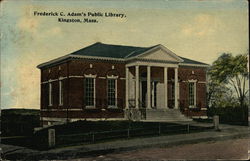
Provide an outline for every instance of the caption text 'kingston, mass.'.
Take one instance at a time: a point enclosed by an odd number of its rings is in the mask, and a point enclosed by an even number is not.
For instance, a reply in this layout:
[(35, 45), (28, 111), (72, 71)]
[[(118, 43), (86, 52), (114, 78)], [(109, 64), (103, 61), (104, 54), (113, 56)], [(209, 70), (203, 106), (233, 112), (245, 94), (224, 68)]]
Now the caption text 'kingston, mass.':
[(42, 11), (43, 12), (35, 11), (34, 11), (34, 16), (46, 16), (57, 17), (58, 22), (75, 23), (99, 23), (98, 18), (122, 18), (120, 19), (126, 18), (126, 15), (124, 13), (110, 12), (61, 12), (63, 11), (57, 12), (48, 11), (50, 12)]

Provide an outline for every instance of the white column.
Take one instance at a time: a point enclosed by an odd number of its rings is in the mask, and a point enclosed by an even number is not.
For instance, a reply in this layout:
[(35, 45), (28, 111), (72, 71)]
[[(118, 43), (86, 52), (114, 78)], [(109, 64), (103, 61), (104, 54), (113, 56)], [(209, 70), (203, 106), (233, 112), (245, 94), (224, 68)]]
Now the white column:
[(175, 87), (175, 109), (178, 109), (178, 95), (177, 97), (178, 89), (178, 84), (177, 86), (178, 80), (178, 68), (175, 68), (175, 85), (174, 83)]
[(147, 108), (151, 108), (151, 67), (149, 66), (147, 66)]
[(129, 89), (128, 91), (129, 85), (129, 69), (130, 68), (126, 67), (126, 107), (128, 110), (129, 106), (128, 99), (129, 93)]
[(135, 70), (136, 84), (136, 89), (135, 98), (136, 108), (139, 108), (139, 66), (135, 66)]
[(168, 107), (168, 70), (167, 72), (168, 68), (166, 67), (164, 67), (164, 98), (165, 102), (164, 100), (165, 106), (166, 110)]
[(154, 101), (155, 95), (154, 97), (155, 91), (154, 92), (155, 88), (154, 85), (155, 85), (153, 81), (152, 83), (152, 92), (151, 90), (152, 94), (152, 105), (150, 106), (155, 107), (154, 104), (155, 104)]

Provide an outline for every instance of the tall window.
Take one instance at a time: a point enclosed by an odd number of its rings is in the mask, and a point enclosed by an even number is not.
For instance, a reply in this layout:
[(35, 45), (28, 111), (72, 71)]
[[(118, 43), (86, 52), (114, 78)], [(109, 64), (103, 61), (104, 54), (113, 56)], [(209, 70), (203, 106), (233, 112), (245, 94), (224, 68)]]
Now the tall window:
[(59, 105), (63, 105), (63, 84), (62, 80), (59, 80)]
[(196, 93), (195, 88), (195, 83), (193, 82), (189, 82), (189, 107), (195, 107), (196, 104), (195, 103), (196, 99), (195, 98)]
[(114, 106), (118, 105), (116, 103), (116, 79), (108, 79), (108, 106)]
[(49, 106), (52, 106), (52, 83), (49, 83)]
[(94, 101), (95, 97), (95, 79), (93, 78), (85, 78), (85, 102), (86, 106), (95, 106), (95, 99)]

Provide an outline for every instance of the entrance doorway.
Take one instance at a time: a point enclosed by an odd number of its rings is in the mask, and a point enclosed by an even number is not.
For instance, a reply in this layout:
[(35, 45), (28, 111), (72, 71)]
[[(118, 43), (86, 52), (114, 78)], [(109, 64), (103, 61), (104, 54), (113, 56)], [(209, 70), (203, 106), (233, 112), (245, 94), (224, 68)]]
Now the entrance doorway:
[[(141, 100), (140, 98), (141, 103), (141, 107), (146, 108), (147, 104), (147, 81), (143, 80), (142, 80), (140, 84), (141, 84), (140, 92), (141, 98), (140, 96)], [(152, 108), (156, 108), (157, 106), (157, 86), (158, 82), (156, 81), (151, 81), (151, 94), (150, 92), (151, 98), (150, 96), (151, 100), (151, 106)]]

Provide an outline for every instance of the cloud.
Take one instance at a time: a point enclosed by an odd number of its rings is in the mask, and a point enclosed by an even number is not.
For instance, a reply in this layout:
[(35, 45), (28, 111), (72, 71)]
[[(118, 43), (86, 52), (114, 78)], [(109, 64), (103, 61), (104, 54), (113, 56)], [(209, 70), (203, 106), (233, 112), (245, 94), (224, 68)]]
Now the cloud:
[(62, 33), (62, 29), (59, 27), (54, 27), (50, 29), (47, 33), (53, 35), (58, 35)]
[(218, 19), (213, 16), (206, 14), (199, 14), (192, 19), (189, 24), (185, 24), (182, 29), (181, 32), (183, 35), (188, 36), (198, 36), (198, 37), (211, 35), (215, 33), (219, 26), (222, 25), (221, 23)]
[(21, 17), (17, 24), (18, 29), (20, 30), (19, 34), (22, 35), (22, 34), (27, 37), (27, 36), (31, 36), (32, 39), (36, 39), (47, 38), (52, 36), (59, 35), (62, 33), (62, 29), (60, 27), (53, 25), (55, 26), (44, 26), (42, 22), (43, 20), (39, 18), (35, 17), (36, 18), (29, 16), (25, 15), (27, 16)]
[(28, 17), (24, 17), (20, 19), (17, 25), (18, 26), (20, 30), (28, 32), (33, 32), (33, 33), (37, 32), (37, 28), (38, 28), (40, 21), (39, 23), (39, 19), (35, 18)]
[(27, 56), (22, 57), (19, 62), (18, 69), (19, 69), (17, 73), (16, 74), (18, 78), (17, 84), (14, 89), (13, 91), (12, 87), (8, 94), (7, 92), (8, 98), (12, 100), (12, 104), (11, 107), (33, 108), (38, 108), (40, 99), (39, 94), (40, 88), (39, 83), (40, 75), (39, 71), (36, 67), (36, 64), (37, 66), (39, 60), (35, 59), (34, 59), (38, 53), (32, 52), (27, 54)]

